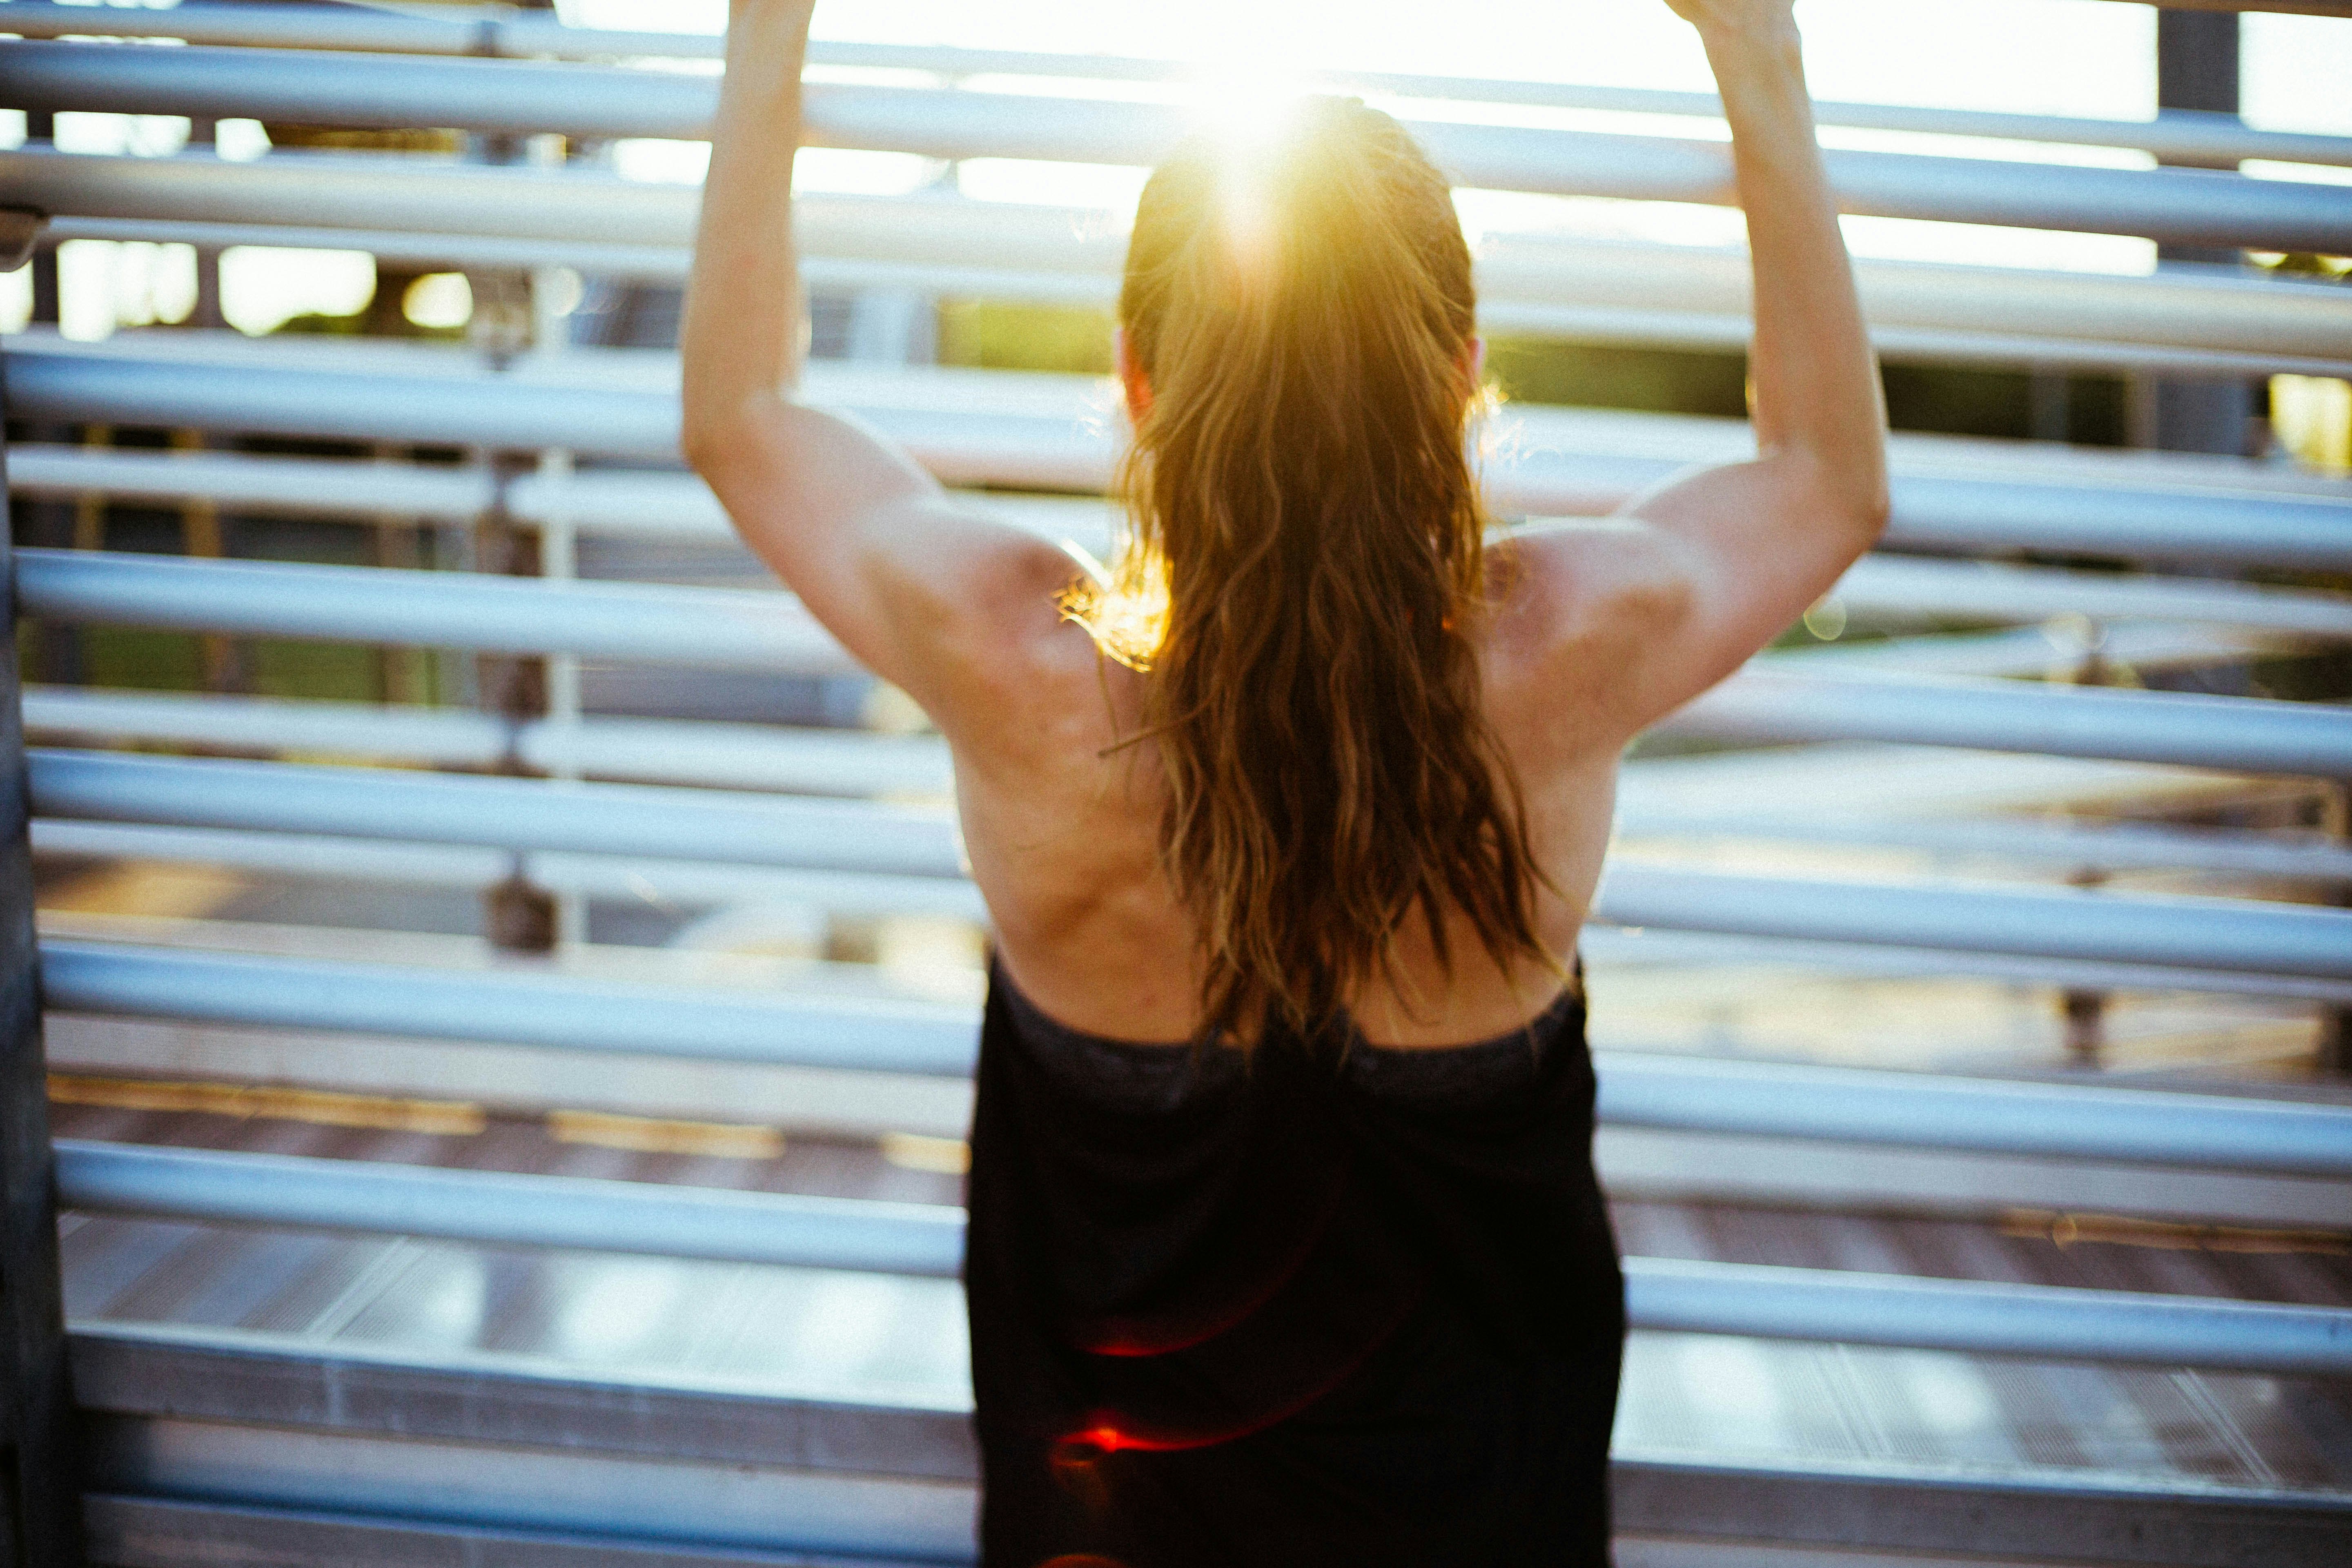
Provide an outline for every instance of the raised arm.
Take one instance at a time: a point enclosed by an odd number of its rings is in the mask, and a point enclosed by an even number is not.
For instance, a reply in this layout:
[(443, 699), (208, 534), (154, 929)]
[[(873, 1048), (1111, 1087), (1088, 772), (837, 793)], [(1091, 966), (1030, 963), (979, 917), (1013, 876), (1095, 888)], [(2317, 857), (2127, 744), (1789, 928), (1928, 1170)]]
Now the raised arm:
[(793, 164), (801, 135), (801, 78), (814, 0), (732, 0), (724, 79), (685, 311), (682, 451), (725, 506), (741, 536), (862, 663), (911, 693), (946, 724), (977, 681), (1003, 664), (1004, 642), (1055, 625), (1050, 595), (1066, 564), (1048, 544), (959, 510), (933, 479), (895, 445), (853, 420), (796, 401), (803, 337), (791, 199)]
[(1607, 705), (1630, 735), (1724, 678), (1799, 617), (1883, 531), (1887, 508), (1882, 394), (1814, 131), (1790, 0), (1666, 0), (1698, 30), (1721, 89), (1749, 238), (1754, 283), (1750, 399), (1758, 457), (1678, 478), (1628, 502), (1614, 523), (1532, 536), (1525, 543), (1555, 574), (1570, 613), (1612, 618), (1591, 600), (1613, 598), (1624, 657)]

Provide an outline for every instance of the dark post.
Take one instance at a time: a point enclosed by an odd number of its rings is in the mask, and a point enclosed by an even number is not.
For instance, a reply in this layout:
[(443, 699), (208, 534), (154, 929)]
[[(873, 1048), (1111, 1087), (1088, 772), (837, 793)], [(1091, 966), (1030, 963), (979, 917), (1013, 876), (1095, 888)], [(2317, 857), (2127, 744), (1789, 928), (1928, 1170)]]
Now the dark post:
[[(492, 371), (506, 371), (518, 355), (537, 345), (533, 273), (520, 268), (467, 269), (474, 307), (468, 333)], [(485, 891), (485, 929), (492, 948), (503, 952), (542, 954), (555, 950), (561, 936), (561, 905), (555, 895), (530, 878), (528, 858), (518, 853), (509, 876)], [(507, 504), (510, 484), (531, 468), (531, 460), (519, 453), (487, 451), (480, 455), (493, 479), (492, 505), (477, 521), (474, 538), (476, 571), (534, 578), (543, 574), (541, 534), (518, 523)], [(504, 721), (508, 749), (495, 771), (511, 775), (534, 773), (518, 755), (521, 727), (548, 714), (548, 661), (541, 657), (480, 655), (475, 659), (479, 704)], [(486, 163), (520, 163), (530, 151), (522, 137), (490, 133), (469, 138), (471, 157)], [(552, 10), (552, 0), (523, 0), (524, 10)]]
[[(60, 684), (79, 684), (83, 677), (82, 646), (79, 627), (54, 624), (39, 627), (32, 658), (35, 679)], [(57, 500), (28, 501), (11, 512), (22, 518), (21, 535), (29, 545), (72, 547), (75, 531), (75, 510), (71, 502)], [(32, 325), (55, 329), (60, 319), (59, 258), (55, 245), (40, 245), (29, 262), (33, 282)], [(26, 114), (26, 140), (33, 143), (50, 142), (54, 134), (54, 114), (41, 112)], [(60, 442), (76, 439), (79, 432), (66, 426), (40, 425), (24, 430), (24, 437), (34, 441)]]
[[(2189, 110), (2237, 114), (2240, 110), (2240, 21), (2235, 12), (2164, 9), (2158, 13), (2158, 109)], [(2252, 388), (2243, 379), (2157, 380), (2152, 386), (2152, 445), (2163, 449), (2241, 455), (2245, 449), (2247, 422), (2253, 410)], [(2159, 247), (2159, 262), (2236, 263), (2242, 259), (2235, 250), (2167, 246)]]
[[(34, 893), (27, 829), (28, 805), (15, 628), (13, 550), (0, 538), (0, 1335), (5, 1430), (0, 1433), (0, 1528), (6, 1568), (66, 1568), (79, 1562), (78, 1484), (68, 1447), (71, 1410), (60, 1289), (54, 1159), (47, 1117), (47, 1079), (33, 908)], [(0, 494), (5, 494), (5, 458), (0, 458)]]

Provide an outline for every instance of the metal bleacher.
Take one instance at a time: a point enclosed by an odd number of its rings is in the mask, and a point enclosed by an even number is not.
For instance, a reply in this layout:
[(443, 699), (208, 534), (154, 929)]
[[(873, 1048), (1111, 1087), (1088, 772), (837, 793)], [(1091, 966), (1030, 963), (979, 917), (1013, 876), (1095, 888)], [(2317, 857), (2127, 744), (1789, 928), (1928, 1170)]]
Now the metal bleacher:
[[(528, 326), (467, 343), (173, 327), (73, 342), (37, 323), (3, 344), (19, 642), (77, 626), (435, 654), (441, 700), (359, 701), (44, 679), (21, 693), (56, 1184), (12, 1162), (10, 1204), (55, 1229), (74, 1416), (44, 1458), (35, 1399), (13, 1400), (17, 1560), (64, 1563), (69, 1519), (91, 1563), (635, 1565), (962, 1563), (974, 1552), (958, 1198), (978, 971), (886, 963), (895, 932), (977, 952), (984, 913), (958, 858), (947, 758), (742, 552), (677, 453), (674, 353), (581, 341), (541, 300), (556, 268), (617, 289), (673, 287), (685, 273), (697, 192), (611, 169), (612, 140), (706, 135), (716, 39), (569, 28), (533, 10), (213, 3), (138, 9), (6, 0), (0, 106), (465, 135), (470, 154), (277, 149), (256, 158), (0, 150), (0, 215), (68, 240), (326, 248), (516, 285)], [(1656, 730), (1625, 768), (1618, 848), (1590, 931), (1602, 1139), (1633, 1321), (1613, 1479), (1625, 1568), (2326, 1564), (2352, 1558), (2352, 712), (2197, 677), (2352, 647), (2352, 485), (2288, 461), (1906, 434), (1893, 439), (1894, 526), (1827, 602), (1874, 635), (1773, 651)], [(2352, 138), (2284, 134), (2190, 110), (2130, 122), (1824, 103), (1824, 125), (2131, 149), (2208, 167), (2114, 168), (1843, 149), (1828, 156), (1850, 212), (2131, 236), (2179, 246), (2352, 255), (2352, 187), (2239, 174), (2243, 159), (2352, 166)], [(1886, 360), (2152, 378), (2352, 377), (2352, 287), (2189, 262), (2137, 277), (1864, 260), (1864, 305)], [(821, 42), (808, 110), (816, 145), (923, 154), (1146, 164), (1182, 129), (1165, 61)], [(820, 358), (808, 395), (859, 413), (981, 504), (1051, 535), (1103, 541), (1114, 429), (1097, 377)], [(823, 296), (1107, 305), (1125, 243), (1113, 214), (966, 199), (944, 185), (905, 197), (803, 197), (807, 281)], [(1461, 102), (1711, 115), (1703, 96), (1391, 76), (1342, 81), (1392, 103), (1465, 186), (1724, 205), (1729, 163), (1719, 141), (1447, 121)], [(1487, 331), (1715, 351), (1746, 341), (1745, 258), (1698, 247), (1490, 233), (1478, 255)], [(1593, 515), (1674, 469), (1742, 451), (1743, 421), (1526, 405), (1503, 410), (1484, 468), (1499, 515)], [(106, 516), (301, 521), (438, 542), (373, 564), (108, 546)], [(2213, 1031), (2295, 1042), (2252, 1071), (2094, 1070), (2104, 1009), (2140, 996), (2207, 1009)], [(1816, 1058), (1680, 1033), (1790, 975), (1896, 1002)], [(2077, 1070), (1999, 1048), (1981, 999), (2046, 1012), (2054, 993), (2085, 1047)], [(546, 915), (548, 941), (471, 934), (483, 892)], [(13, 1372), (31, 1389), (28, 1276), (7, 1252)], [(1929, 1049), (1899, 1046), (1900, 1014), (1975, 998)], [(30, 546), (23, 508), (82, 521)]]

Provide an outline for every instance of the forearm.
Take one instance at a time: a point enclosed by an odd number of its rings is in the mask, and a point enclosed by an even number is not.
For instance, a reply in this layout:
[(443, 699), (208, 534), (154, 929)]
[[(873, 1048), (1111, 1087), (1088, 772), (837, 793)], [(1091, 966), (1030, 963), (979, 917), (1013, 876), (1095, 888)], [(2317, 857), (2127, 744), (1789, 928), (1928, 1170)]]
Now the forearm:
[(1880, 385), (1814, 130), (1796, 30), (1784, 16), (1701, 29), (1733, 132), (1735, 165), (1748, 230), (1753, 270), (1752, 413), (1761, 456), (1803, 466), (1807, 482), (1822, 485), (1832, 501), (1869, 521), (1885, 510), (1884, 419)]
[(734, 0), (730, 19), (726, 65), (682, 325), (684, 444), (690, 458), (723, 435), (750, 406), (788, 393), (797, 379), (801, 354), (800, 302), (791, 204), (792, 168), (801, 132), (801, 74), (813, 0)]

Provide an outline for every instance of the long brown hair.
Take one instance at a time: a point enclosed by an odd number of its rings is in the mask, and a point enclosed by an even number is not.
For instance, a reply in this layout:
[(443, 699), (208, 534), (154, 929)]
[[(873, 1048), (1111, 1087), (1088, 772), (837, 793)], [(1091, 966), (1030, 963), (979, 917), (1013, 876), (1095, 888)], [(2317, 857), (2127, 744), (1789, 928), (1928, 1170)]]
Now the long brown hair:
[(1464, 445), (1475, 397), (1472, 267), (1446, 182), (1394, 120), (1349, 99), (1303, 100), (1269, 145), (1244, 149), (1207, 136), (1188, 142), (1150, 178), (1136, 217), (1119, 308), (1129, 353), (1151, 389), (1117, 481), (1128, 531), (1108, 579), (1074, 589), (1065, 605), (1112, 656), (1146, 671), (1143, 736), (1156, 745), (1167, 788), (1160, 833), (1164, 868), (1196, 924), (1204, 962), (1202, 1027), (1252, 1039), (1269, 1026), (1321, 1026), (1373, 975), (1390, 977), (1392, 939), (1417, 910), (1448, 971), (1447, 913), (1459, 910), (1500, 967), (1525, 957), (1559, 969), (1534, 930), (1535, 868), (1513, 771), (1484, 717), (1474, 629), (1486, 605), (1485, 518)]

